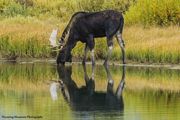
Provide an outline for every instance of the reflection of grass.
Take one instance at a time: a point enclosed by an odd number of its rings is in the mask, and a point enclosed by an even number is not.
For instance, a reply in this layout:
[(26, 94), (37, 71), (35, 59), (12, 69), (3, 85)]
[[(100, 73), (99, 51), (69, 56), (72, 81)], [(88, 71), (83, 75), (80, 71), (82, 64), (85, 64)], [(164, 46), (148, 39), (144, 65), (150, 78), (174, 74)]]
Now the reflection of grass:
[[(3, 108), (3, 110), (0, 114), (25, 115), (38, 115), (43, 116), (43, 119), (47, 119), (50, 118), (55, 120), (58, 119), (73, 119), (74, 115), (72, 111), (73, 109), (69, 105), (65, 100), (59, 90), (58, 93), (58, 101), (52, 101), (49, 91), (49, 86), (46, 84), (48, 80), (53, 79), (57, 79), (56, 66), (51, 65), (42, 63), (44, 64), (0, 64), (0, 108)], [(179, 93), (177, 94), (175, 93), (180, 91), (179, 84), (180, 86), (180, 77), (178, 70), (172, 70), (156, 68), (149, 68), (127, 67), (126, 78), (125, 91), (123, 92), (124, 108), (124, 118), (132, 119), (132, 112), (136, 111), (136, 117), (138, 113), (139, 118), (140, 117), (147, 120), (153, 118), (155, 119), (161, 117), (167, 116), (168, 119), (175, 119), (179, 117)], [(96, 65), (95, 73), (95, 89), (98, 91), (106, 91), (107, 85), (107, 79), (104, 67)], [(78, 65), (72, 64), (72, 78), (76, 83), (80, 87), (85, 85), (83, 73), (82, 65)], [(114, 80), (114, 89), (116, 88), (121, 79), (122, 71), (122, 66), (110, 66), (110, 71)], [(91, 76), (91, 65), (87, 66), (88, 75)], [(130, 111), (131, 116), (128, 115)], [(163, 113), (169, 113), (164, 115)]]
[[(48, 80), (54, 79), (58, 79), (55, 67), (51, 67), (50, 65), (38, 64), (11, 65), (12, 64), (8, 65), (4, 64), (6, 65), (0, 65), (0, 74), (1, 72), (0, 81), (0, 89), (20, 90), (33, 90), (37, 91), (40, 90), (48, 90)], [(156, 68), (149, 68), (127, 67), (125, 85), (125, 89), (130, 90), (138, 91), (145, 90), (163, 91), (176, 92), (180, 92), (180, 78), (179, 71), (177, 70), (172, 70)], [(96, 66), (95, 81), (95, 89), (98, 91), (106, 91), (107, 85), (107, 78), (104, 67), (102, 66)], [(83, 73), (84, 73), (81, 65), (73, 65), (72, 68), (73, 69), (72, 78), (76, 83), (78, 87), (85, 85), (84, 77)], [(117, 66), (112, 67), (110, 71), (114, 80), (114, 90), (116, 89), (121, 79), (122, 72), (122, 68)], [(90, 77), (91, 75), (91, 69), (90, 64), (87, 68), (88, 74)]]
[(56, 71), (53, 70), (57, 70), (48, 65), (44, 64), (43, 65), (39, 64), (32, 64), (16, 65), (10, 64), (2, 65), (1, 63), (0, 68), (1, 68), (0, 71), (1, 74), (0, 79), (1, 84), (0, 85), (0, 89), (18, 90), (22, 91), (23, 90), (33, 91), (40, 90), (46, 90), (47, 88), (48, 81), (56, 77), (54, 76)]
[(59, 98), (57, 101), (52, 101), (49, 92), (45, 91), (46, 92), (42, 91), (30, 92), (30, 89), (28, 92), (24, 91), (11, 91), (5, 90), (1, 91), (0, 89), (0, 107), (4, 109), (0, 112), (1, 115), (10, 115), (25, 116), (29, 115), (34, 116), (42, 116), (42, 119), (48, 120), (49, 119), (57, 120), (61, 118), (66, 119), (64, 118), (68, 119), (72, 118), (71, 114), (72, 114), (68, 104), (67, 103), (63, 98), (64, 97), (60, 94), (58, 94)]
[(0, 89), (9, 90), (24, 91), (30, 91), (28, 90), (33, 91), (46, 90), (47, 88), (47, 84), (45, 80), (43, 81), (39, 81), (35, 83), (31, 82), (30, 82), (26, 79), (22, 78), (22, 79), (14, 77), (9, 81), (11, 83), (1, 83), (0, 85)]
[(174, 80), (170, 78), (172, 77), (164, 78), (166, 79), (156, 77), (152, 78), (154, 77), (146, 78), (146, 79), (136, 76), (129, 76), (128, 78), (127, 76), (126, 87), (129, 89), (134, 90), (138, 90), (149, 89), (154, 90), (167, 91), (176, 92), (180, 92), (180, 87), (179, 89), (180, 83), (179, 81), (178, 78), (175, 78), (178, 80)]
[[(126, 73), (126, 78), (125, 83), (126, 81), (125, 87), (126, 85), (125, 89), (138, 91), (141, 90), (148, 90), (163, 91), (176, 92), (180, 92), (180, 75), (177, 73), (180, 71), (176, 70), (172, 70), (156, 68), (136, 68), (138, 67), (132, 68), (128, 67)], [(105, 71), (103, 67), (103, 66), (96, 67), (95, 81), (96, 89), (96, 90), (105, 91), (106, 91), (107, 86), (107, 79)], [(113, 78), (115, 83), (114, 84), (114, 89), (116, 89), (121, 79), (122, 72), (121, 67), (113, 67), (110, 72), (111, 72)], [(83, 72), (81, 68), (79, 66), (79, 69), (75, 67), (74, 68), (74, 73), (72, 79), (73, 77), (75, 81), (79, 87), (85, 84), (84, 80), (83, 79)], [(91, 70), (89, 66), (88, 71), (90, 77)]]
[[(179, 104), (180, 106), (179, 98), (179, 94), (176, 94), (164, 92), (148, 91), (141, 91), (137, 92), (133, 90), (132, 91), (126, 90), (123, 96), (125, 104), (125, 108), (126, 114), (131, 113), (133, 112), (137, 117), (137, 114), (139, 119), (148, 120), (156, 119), (165, 118), (168, 120), (175, 120), (179, 118), (180, 117), (179, 113), (180, 111)], [(134, 119), (133, 115), (129, 115), (131, 116), (126, 116), (125, 119)], [(134, 113), (134, 110), (135, 111), (137, 112)]]
[(140, 69), (135, 68), (131, 70), (132, 71), (128, 73), (126, 81), (126, 85), (128, 89), (137, 90), (147, 89), (158, 90), (164, 91), (165, 90), (169, 91), (180, 92), (180, 87), (179, 89), (180, 84), (179, 79), (180, 81), (179, 71), (177, 70), (172, 70), (156, 68)]

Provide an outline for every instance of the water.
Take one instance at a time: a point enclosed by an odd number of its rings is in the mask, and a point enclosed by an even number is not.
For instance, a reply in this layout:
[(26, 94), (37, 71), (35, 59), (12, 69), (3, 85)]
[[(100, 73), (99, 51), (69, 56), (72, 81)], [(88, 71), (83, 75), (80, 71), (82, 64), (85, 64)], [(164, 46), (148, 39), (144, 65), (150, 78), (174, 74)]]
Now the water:
[(121, 120), (176, 120), (180, 119), (180, 69), (170, 69), (167, 67), (128, 66), (124, 68), (121, 66), (110, 66), (109, 69), (105, 69), (102, 65), (96, 65), (94, 75), (91, 69), (91, 64), (84, 67), (80, 64), (67, 65), (66, 67), (58, 67), (53, 63), (0, 63), (0, 120), (6, 120), (15, 119), (20, 120), (33, 118), (45, 120), (92, 120), (97, 119), (111, 120), (116, 119)]

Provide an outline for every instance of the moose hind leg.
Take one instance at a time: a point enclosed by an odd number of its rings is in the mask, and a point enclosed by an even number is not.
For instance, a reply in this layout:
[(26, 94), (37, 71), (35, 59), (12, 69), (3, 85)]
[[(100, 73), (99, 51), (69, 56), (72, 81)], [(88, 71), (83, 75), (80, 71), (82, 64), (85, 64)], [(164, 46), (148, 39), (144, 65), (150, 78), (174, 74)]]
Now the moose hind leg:
[(116, 35), (117, 40), (122, 52), (122, 59), (124, 65), (125, 63), (125, 44), (122, 38), (122, 34), (118, 31)]

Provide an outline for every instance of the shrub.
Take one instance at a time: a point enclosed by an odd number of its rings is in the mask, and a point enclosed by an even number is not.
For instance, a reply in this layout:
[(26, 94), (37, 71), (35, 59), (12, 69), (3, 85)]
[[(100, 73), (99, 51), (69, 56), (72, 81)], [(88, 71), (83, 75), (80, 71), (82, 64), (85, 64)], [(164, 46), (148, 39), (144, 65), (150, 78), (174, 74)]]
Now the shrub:
[(12, 2), (4, 8), (4, 14), (7, 16), (11, 16), (12, 17), (17, 15), (18, 14), (22, 14), (23, 15), (24, 14), (24, 10), (22, 6), (21, 5), (14, 2)]
[(179, 26), (180, 18), (179, 14), (180, 12), (180, 4), (179, 0), (138, 0), (136, 4), (135, 2), (129, 9), (130, 10), (126, 12), (126, 23), (129, 24), (133, 24), (137, 23), (145, 25), (158, 25), (162, 26), (165, 25), (165, 26), (173, 24), (178, 24)]

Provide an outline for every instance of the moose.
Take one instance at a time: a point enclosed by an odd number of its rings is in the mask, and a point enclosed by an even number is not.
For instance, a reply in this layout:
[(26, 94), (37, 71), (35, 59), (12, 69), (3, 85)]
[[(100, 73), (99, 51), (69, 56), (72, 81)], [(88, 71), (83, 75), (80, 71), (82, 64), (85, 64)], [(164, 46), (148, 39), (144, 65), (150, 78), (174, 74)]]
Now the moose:
[(62, 35), (59, 40), (59, 44), (61, 48), (58, 55), (56, 60), (57, 64), (65, 64), (65, 62), (72, 62), (72, 57), (71, 52), (74, 47), (75, 47), (77, 42), (80, 41), (85, 44), (84, 55), (82, 63), (85, 64), (86, 60), (87, 53), (90, 49), (91, 55), (92, 65), (95, 65), (95, 60), (94, 51), (95, 43), (94, 39), (97, 38), (102, 37), (106, 37), (107, 39), (107, 43), (108, 49), (107, 56), (105, 59), (104, 65), (108, 65), (108, 60), (111, 54), (113, 46), (113, 37), (115, 36), (121, 49), (122, 53), (122, 60), (124, 65), (125, 63), (125, 44), (122, 37), (123, 27), (124, 23), (124, 19), (122, 13), (119, 12), (114, 10), (104, 10), (106, 11), (94, 12), (78, 12), (73, 15), (70, 20), (64, 31), (63, 31)]
[(69, 104), (72, 108), (73, 110), (78, 111), (92, 111), (96, 110), (100, 111), (103, 110), (110, 111), (112, 110), (123, 111), (124, 106), (123, 97), (122, 95), (124, 87), (125, 81), (125, 66), (122, 67), (122, 77), (117, 88), (115, 92), (114, 92), (113, 88), (114, 84), (114, 80), (113, 80), (110, 72), (108, 67), (105, 66), (105, 68), (107, 76), (108, 83), (107, 84), (107, 90), (106, 92), (96, 91), (95, 88), (95, 84), (94, 69), (92, 72), (91, 77), (88, 76), (86, 68), (86, 65), (83, 64), (84, 78), (85, 82), (85, 86), (78, 87), (74, 80), (73, 80), (71, 76), (72, 74), (72, 66), (57, 66), (57, 70), (59, 75), (59, 80), (58, 82), (54, 82), (53, 81), (52, 86), (55, 84), (59, 86), (59, 88), (57, 87), (53, 87), (57, 90), (50, 91), (51, 95), (56, 97), (57, 91), (58, 89), (62, 91), (61, 92), (64, 98)]

